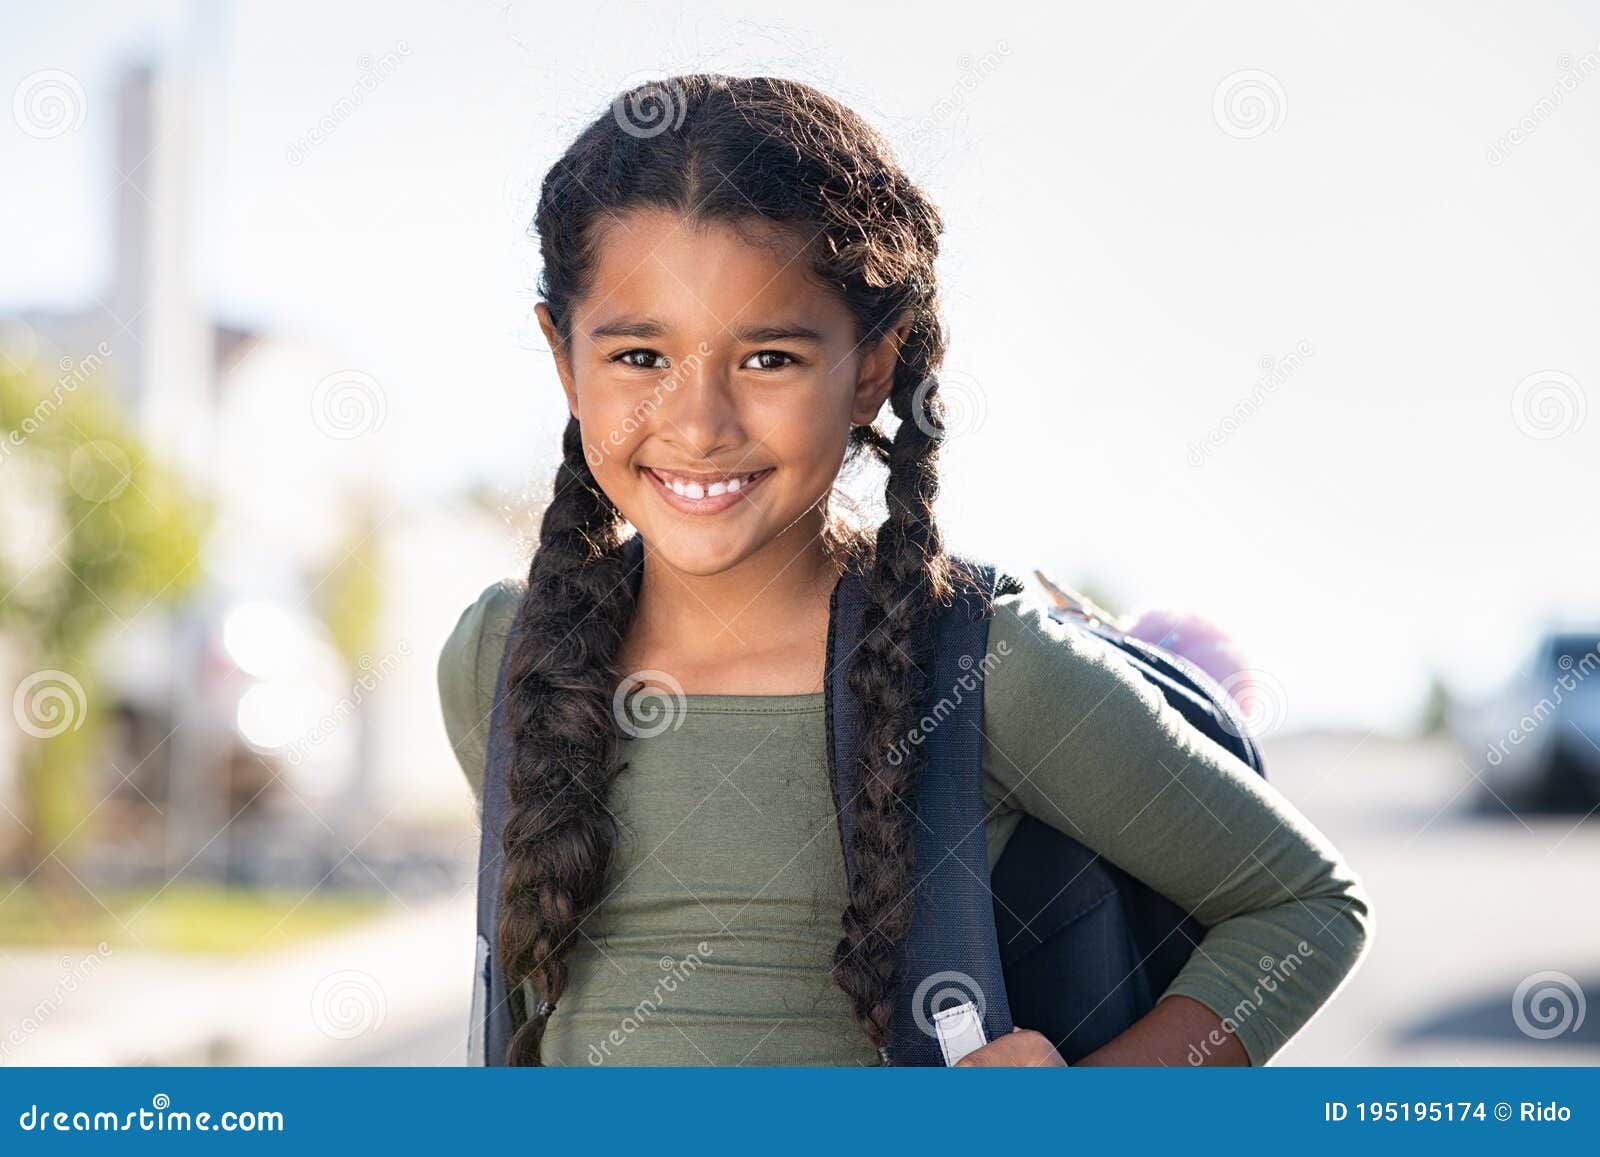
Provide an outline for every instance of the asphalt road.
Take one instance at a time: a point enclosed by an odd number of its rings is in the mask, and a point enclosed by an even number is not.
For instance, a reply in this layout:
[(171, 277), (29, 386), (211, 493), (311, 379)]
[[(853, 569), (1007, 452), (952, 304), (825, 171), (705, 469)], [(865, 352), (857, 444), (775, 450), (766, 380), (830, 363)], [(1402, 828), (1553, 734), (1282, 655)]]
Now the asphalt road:
[[(1266, 747), (1272, 778), (1346, 854), (1372, 892), (1378, 928), (1368, 958), (1330, 1004), (1279, 1056), (1278, 1063), (1348, 1065), (1600, 1065), (1600, 1007), (1586, 1007), (1600, 1002), (1600, 919), (1596, 919), (1600, 868), (1600, 815), (1516, 816), (1502, 807), (1476, 808), (1479, 788), (1471, 768), (1447, 742), (1403, 743), (1372, 736), (1340, 735), (1286, 739)], [(1526, 981), (1518, 1016), (1513, 1000)]]

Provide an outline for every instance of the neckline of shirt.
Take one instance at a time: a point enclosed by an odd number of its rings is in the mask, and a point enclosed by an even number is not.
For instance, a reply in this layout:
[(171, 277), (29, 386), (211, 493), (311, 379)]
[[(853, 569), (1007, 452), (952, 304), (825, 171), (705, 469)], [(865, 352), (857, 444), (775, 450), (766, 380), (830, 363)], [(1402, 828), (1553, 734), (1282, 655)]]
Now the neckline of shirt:
[(825, 691), (812, 693), (740, 695), (723, 693), (709, 694), (685, 694), (677, 699), (687, 713), (721, 714), (789, 714), (817, 712), (825, 709)]

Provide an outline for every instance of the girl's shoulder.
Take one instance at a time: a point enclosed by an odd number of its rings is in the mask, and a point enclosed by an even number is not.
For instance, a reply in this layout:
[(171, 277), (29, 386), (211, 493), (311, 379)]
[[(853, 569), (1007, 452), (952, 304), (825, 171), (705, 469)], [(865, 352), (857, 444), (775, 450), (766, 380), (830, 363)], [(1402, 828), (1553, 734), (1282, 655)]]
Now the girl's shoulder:
[(1032, 675), (1090, 683), (1129, 676), (1142, 682), (1119, 649), (1091, 632), (1053, 618), (1044, 600), (1029, 591), (997, 596), (992, 603), (993, 614), (988, 641), (990, 663), (996, 673), (1009, 664), (1013, 678), (1021, 671)]
[(505, 578), (486, 587), (460, 614), (455, 625), (443, 643), (437, 663), (437, 680), (446, 731), (459, 762), (476, 793), (481, 782), (486, 752), (489, 714), (505, 644), (526, 587), (525, 579)]
[(1105, 728), (1122, 728), (1134, 720), (1162, 716), (1164, 704), (1160, 692), (1139, 674), (1120, 650), (1092, 633), (1052, 618), (1044, 601), (1030, 592), (1002, 595), (994, 600), (985, 663), (985, 726), (1005, 735), (1030, 734), (1069, 715), (1082, 725), (1071, 737), (1075, 743)]

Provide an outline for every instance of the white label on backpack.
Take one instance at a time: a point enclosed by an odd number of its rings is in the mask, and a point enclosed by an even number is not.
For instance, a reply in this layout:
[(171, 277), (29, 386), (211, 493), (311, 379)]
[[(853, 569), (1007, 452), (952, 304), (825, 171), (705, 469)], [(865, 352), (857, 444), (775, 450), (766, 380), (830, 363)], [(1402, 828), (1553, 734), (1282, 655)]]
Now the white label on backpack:
[(467, 1064), (474, 1067), (487, 1065), (486, 1020), (489, 994), (488, 973), (489, 943), (480, 933), (476, 938), (476, 964), (468, 1029)]
[(934, 1028), (947, 1066), (954, 1065), (965, 1056), (988, 1043), (984, 1027), (974, 1002), (968, 1001), (935, 1013), (933, 1017)]

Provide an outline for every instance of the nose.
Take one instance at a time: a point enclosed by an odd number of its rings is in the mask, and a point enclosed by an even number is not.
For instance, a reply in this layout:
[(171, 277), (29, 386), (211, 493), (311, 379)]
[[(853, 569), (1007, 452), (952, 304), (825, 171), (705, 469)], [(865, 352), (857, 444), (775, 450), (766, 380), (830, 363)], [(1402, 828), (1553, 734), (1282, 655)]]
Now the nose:
[(661, 437), (692, 458), (712, 460), (742, 446), (745, 440), (741, 417), (729, 374), (714, 359), (695, 353), (685, 358), (670, 376), (662, 411), (665, 421)]

